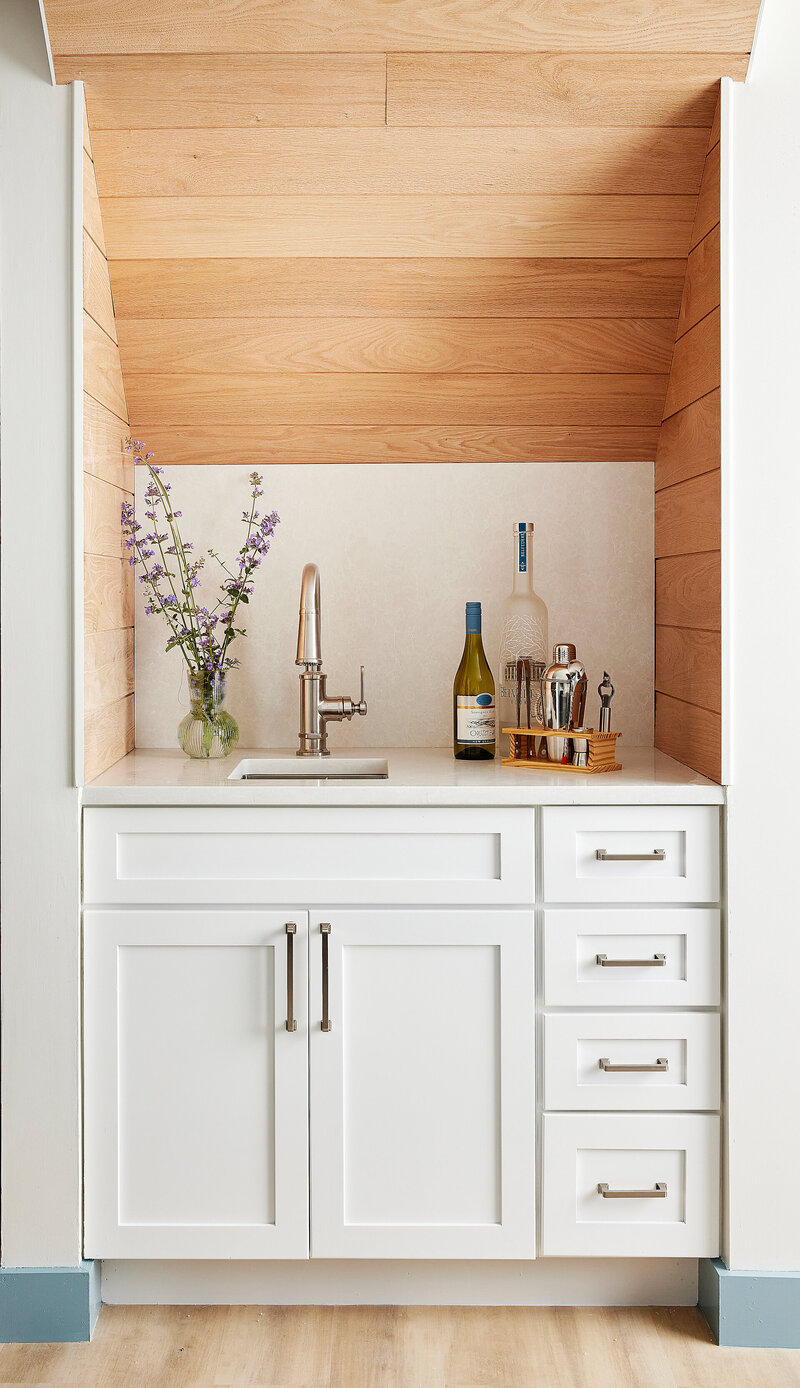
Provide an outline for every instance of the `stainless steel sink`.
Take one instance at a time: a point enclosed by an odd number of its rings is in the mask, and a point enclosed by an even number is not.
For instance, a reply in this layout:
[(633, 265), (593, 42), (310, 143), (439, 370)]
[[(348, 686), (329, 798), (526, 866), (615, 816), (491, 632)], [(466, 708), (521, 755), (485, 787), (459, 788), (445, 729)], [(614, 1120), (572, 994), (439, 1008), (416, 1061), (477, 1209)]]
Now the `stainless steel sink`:
[(352, 756), (348, 757), (332, 755), (318, 758), (286, 756), (251, 758), (240, 761), (228, 778), (229, 781), (252, 782), (290, 779), (308, 781), (348, 779), (349, 780), (370, 780), (387, 779), (389, 774), (388, 760), (380, 758)]

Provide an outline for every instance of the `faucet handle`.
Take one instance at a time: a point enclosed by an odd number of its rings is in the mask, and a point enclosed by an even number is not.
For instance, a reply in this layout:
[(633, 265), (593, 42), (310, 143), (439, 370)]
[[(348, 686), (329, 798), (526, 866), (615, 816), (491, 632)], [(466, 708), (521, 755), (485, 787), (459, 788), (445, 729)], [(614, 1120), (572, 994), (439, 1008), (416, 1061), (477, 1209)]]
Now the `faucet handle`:
[(363, 716), (367, 714), (367, 704), (365, 698), (365, 683), (364, 674), (365, 668), (363, 664), (360, 667), (360, 697), (359, 702), (353, 704), (353, 712)]

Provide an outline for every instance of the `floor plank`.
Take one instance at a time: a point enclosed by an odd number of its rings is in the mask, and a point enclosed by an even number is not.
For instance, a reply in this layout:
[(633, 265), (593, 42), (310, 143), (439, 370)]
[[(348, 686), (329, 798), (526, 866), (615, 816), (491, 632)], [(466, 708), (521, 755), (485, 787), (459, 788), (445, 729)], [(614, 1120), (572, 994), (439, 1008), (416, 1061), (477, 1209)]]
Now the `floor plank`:
[(800, 1351), (719, 1349), (698, 1311), (688, 1308), (640, 1308), (168, 1307), (104, 1307), (91, 1345), (7, 1345), (0, 1348), (0, 1388), (23, 1384), (37, 1388), (228, 1388), (459, 1388), (682, 1388), (800, 1388)]

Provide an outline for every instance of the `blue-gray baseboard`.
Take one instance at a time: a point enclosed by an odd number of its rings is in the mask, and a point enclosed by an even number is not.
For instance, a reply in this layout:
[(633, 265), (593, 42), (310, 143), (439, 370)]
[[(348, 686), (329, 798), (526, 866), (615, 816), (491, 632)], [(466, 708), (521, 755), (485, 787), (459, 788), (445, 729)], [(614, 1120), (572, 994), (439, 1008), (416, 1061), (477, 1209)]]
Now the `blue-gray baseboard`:
[(36, 1268), (32, 1267), (0, 1268), (0, 1343), (82, 1342), (90, 1340), (100, 1307), (100, 1262), (85, 1261), (74, 1267)]
[(699, 1263), (699, 1308), (707, 1320), (719, 1344), (730, 1347), (781, 1348), (800, 1348), (800, 1272), (774, 1272), (730, 1271), (720, 1259), (706, 1260)]

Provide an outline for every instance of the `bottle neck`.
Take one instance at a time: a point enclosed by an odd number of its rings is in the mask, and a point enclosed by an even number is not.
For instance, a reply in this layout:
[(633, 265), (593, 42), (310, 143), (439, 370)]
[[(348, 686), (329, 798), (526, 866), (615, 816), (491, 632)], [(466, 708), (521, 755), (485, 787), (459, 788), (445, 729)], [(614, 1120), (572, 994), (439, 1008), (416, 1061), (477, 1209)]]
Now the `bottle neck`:
[(529, 532), (521, 532), (513, 536), (513, 595), (527, 595), (533, 592), (532, 572), (533, 568), (533, 535)]

